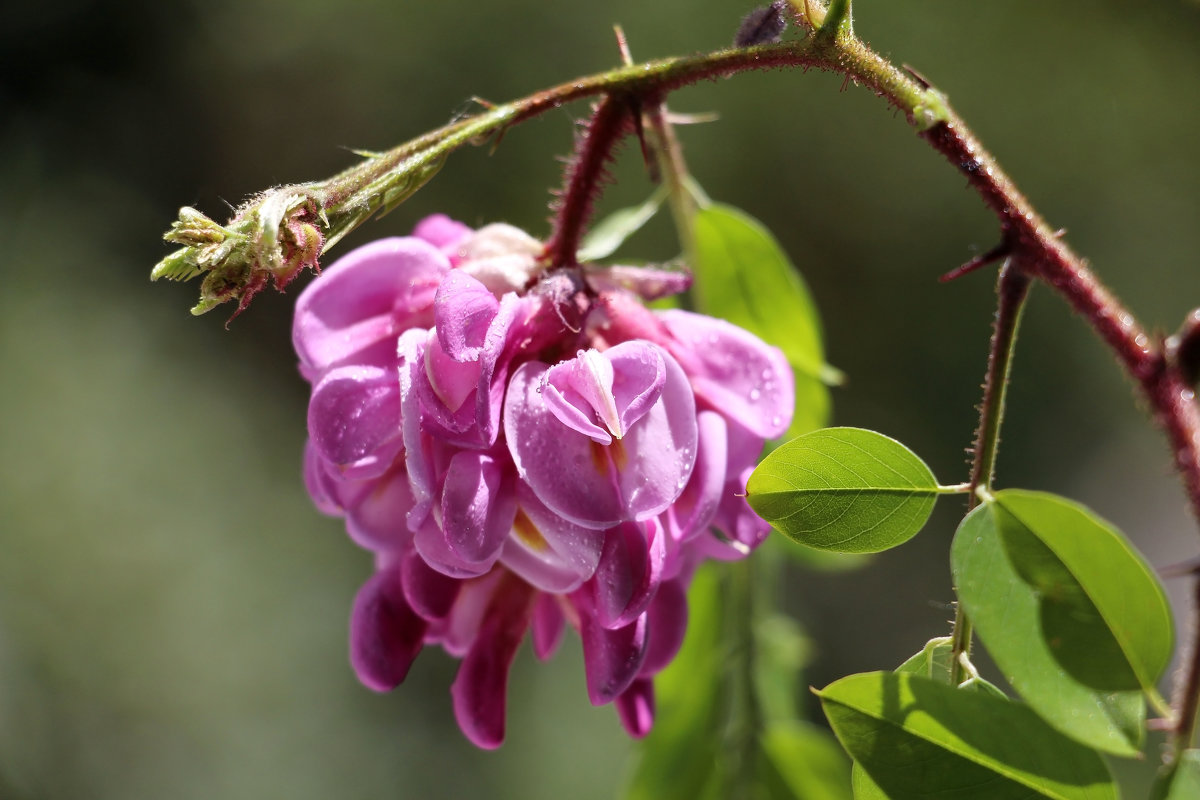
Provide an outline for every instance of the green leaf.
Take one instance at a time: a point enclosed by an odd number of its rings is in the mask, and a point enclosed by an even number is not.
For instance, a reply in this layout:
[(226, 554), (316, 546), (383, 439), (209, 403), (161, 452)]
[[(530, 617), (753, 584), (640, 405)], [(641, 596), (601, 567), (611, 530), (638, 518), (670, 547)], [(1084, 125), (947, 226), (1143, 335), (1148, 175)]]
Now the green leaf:
[(761, 746), (766, 759), (781, 780), (786, 790), (785, 797), (820, 800), (847, 800), (851, 797), (850, 784), (850, 762), (836, 742), (827, 732), (805, 722), (791, 721), (771, 724), (761, 736)]
[(1049, 494), (1009, 490), (995, 494), (996, 518), (1007, 555), (1020, 576), (1040, 593), (1042, 632), (1058, 662), (1077, 680), (1092, 688), (1111, 690), (1155, 689), (1173, 651), (1173, 626), (1167, 598), (1154, 573), (1121, 533), (1080, 505)]
[(662, 187), (640, 205), (620, 209), (612, 213), (593, 226), (584, 237), (577, 253), (578, 260), (582, 263), (604, 259), (614, 252), (631, 236), (639, 230), (656, 215), (667, 194), (667, 189)]
[(1193, 800), (1200, 797), (1200, 750), (1189, 749), (1184, 751), (1175, 763), (1171, 765), (1155, 784), (1150, 795), (1151, 800)]
[(930, 516), (940, 487), (928, 467), (912, 452), (894, 440), (876, 432), (853, 428), (826, 428), (790, 440), (767, 456), (751, 475), (747, 487), (747, 500), (756, 513), (795, 541), (819, 549), (859, 553), (877, 552), (899, 545), (917, 533)]
[(936, 680), (949, 685), (951, 677), (952, 637), (938, 637), (928, 641), (922, 650), (902, 663), (895, 671), (899, 673), (918, 675)]
[(851, 780), (854, 800), (889, 800), (887, 795), (863, 768), (860, 764), (854, 761), (851, 773)]
[(1118, 797), (1111, 778), (1101, 757), (1050, 727), (1025, 705), (980, 692), (965, 691), (915, 675), (878, 672), (845, 677), (817, 693), (839, 741), (885, 795), (897, 798), (936, 797), (940, 800), (1007, 800), (1035, 795), (1062, 800), (1099, 800)]
[(694, 219), (695, 263), (691, 264), (695, 278), (693, 293), (697, 311), (726, 319), (751, 332), (783, 351), (795, 373), (796, 411), (789, 437), (826, 425), (830, 402), (826, 384), (840, 382), (841, 374), (825, 364), (820, 319), (808, 289), (773, 236), (761, 223), (737, 209), (713, 203), (699, 210)]
[[(1057, 641), (1045, 636), (1043, 606), (1047, 596), (1025, 578), (1037, 575), (1040, 581), (1053, 572), (1041, 561), (1026, 565), (1025, 577), (1011, 562), (1001, 534), (1002, 527), (1018, 524), (998, 501), (983, 504), (968, 515), (960, 525), (951, 548), (951, 564), (959, 598), (981, 639), (1008, 682), (1042, 717), (1064, 733), (1095, 748), (1118, 755), (1137, 756), (1143, 739), (1145, 707), (1141, 691), (1107, 691), (1086, 686), (1067, 672), (1057, 653)], [(1111, 554), (1111, 548), (1097, 543), (1099, 551)], [(1062, 615), (1051, 615), (1056, 624), (1061, 624)], [(1009, 492), (999, 492), (995, 497), (1012, 496)], [(1029, 514), (1022, 502), (1016, 506)], [(1146, 625), (1155, 626), (1155, 620), (1149, 619)], [(1072, 536), (1070, 525), (1064, 536)], [(1094, 619), (1083, 622), (1094, 627)], [(1028, 543), (1018, 536), (1018, 544)], [(1133, 607), (1143, 607), (1134, 599)]]

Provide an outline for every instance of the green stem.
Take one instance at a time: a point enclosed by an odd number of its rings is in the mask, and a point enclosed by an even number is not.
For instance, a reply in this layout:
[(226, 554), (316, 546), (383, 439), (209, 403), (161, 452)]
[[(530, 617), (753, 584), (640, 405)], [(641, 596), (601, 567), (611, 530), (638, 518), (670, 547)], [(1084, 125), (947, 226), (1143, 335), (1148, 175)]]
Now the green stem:
[[(994, 475), (1013, 354), (1020, 320), (1031, 280), (1011, 259), (1001, 268), (997, 285), (998, 301), (980, 412), (980, 419), (973, 448), (973, 461), (968, 496), (968, 510), (974, 508), (980, 501), (977, 491), (980, 487), (990, 491)], [(972, 643), (972, 625), (961, 603), (957, 603), (952, 638), (951, 683), (957, 685), (965, 679), (961, 656), (969, 657)]]
[(740, 799), (752, 797), (758, 757), (758, 741), (763, 725), (763, 716), (756, 689), (756, 660), (754, 634), (755, 608), (755, 559), (747, 558), (730, 566), (728, 577), (729, 594), (724, 633), (730, 645), (731, 673), (731, 711), (725, 751), (730, 760), (724, 775), (725, 785), (721, 797)]

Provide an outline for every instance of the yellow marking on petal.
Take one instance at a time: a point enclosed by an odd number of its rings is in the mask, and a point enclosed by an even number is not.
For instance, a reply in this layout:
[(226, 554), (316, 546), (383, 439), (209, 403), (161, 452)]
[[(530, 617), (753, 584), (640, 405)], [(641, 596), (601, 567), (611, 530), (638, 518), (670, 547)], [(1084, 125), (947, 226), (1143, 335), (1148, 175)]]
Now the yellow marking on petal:
[(537, 527), (522, 509), (518, 508), (513, 525), (513, 531), (521, 541), (534, 551), (543, 552), (549, 549), (549, 545)]
[(628, 459), (624, 446), (623, 441), (619, 439), (615, 439), (607, 449), (614, 465), (618, 471), (624, 470)]

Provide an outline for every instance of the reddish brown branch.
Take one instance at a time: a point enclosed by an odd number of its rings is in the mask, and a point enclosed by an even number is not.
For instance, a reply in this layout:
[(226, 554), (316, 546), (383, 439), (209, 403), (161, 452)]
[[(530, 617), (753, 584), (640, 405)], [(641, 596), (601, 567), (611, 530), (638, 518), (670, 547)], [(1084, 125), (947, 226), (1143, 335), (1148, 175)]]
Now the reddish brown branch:
[(564, 189), (556, 205), (552, 234), (546, 246), (546, 256), (552, 266), (568, 266), (576, 263), (576, 253), (586, 225), (593, 213), (595, 202), (604, 183), (606, 167), (612, 158), (615, 147), (631, 128), (634, 117), (632, 110), (636, 105), (627, 94), (613, 94), (605, 97), (598, 105), (585, 131), (577, 140), (574, 152), (567, 164)]

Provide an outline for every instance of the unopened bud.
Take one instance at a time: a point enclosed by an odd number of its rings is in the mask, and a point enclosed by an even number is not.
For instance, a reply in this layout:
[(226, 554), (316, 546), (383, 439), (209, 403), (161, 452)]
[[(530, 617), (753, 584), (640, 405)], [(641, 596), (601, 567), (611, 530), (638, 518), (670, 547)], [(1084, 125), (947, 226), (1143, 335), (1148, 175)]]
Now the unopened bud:
[(770, 5), (755, 9), (745, 16), (734, 38), (734, 46), (739, 47), (750, 47), (779, 41), (786, 26), (784, 11), (787, 5), (786, 0), (777, 0)]

